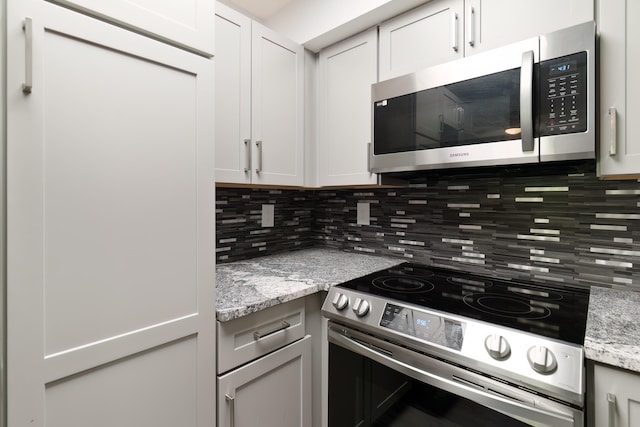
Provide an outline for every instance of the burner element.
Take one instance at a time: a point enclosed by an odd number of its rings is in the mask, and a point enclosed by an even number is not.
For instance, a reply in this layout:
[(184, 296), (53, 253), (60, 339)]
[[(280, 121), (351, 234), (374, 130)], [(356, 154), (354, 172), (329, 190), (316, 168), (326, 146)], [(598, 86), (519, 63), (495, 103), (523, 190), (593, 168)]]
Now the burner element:
[(379, 277), (372, 280), (372, 284), (378, 288), (387, 291), (401, 293), (423, 293), (431, 291), (434, 287), (433, 283), (430, 282), (418, 277), (406, 276), (388, 276), (384, 277)]
[(493, 315), (518, 319), (541, 319), (549, 316), (551, 312), (548, 308), (543, 306), (533, 305), (527, 300), (514, 297), (492, 294), (474, 294), (463, 297), (465, 304), (479, 311)]

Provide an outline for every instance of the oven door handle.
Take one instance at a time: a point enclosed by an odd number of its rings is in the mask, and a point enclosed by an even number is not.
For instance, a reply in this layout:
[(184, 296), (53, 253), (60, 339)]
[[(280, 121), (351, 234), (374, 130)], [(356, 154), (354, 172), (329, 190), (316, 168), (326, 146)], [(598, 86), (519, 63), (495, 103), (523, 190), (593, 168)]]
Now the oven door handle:
[(498, 392), (493, 393), (482, 389), (474, 384), (460, 379), (454, 375), (449, 379), (428, 371), (423, 370), (394, 358), (393, 351), (404, 351), (399, 347), (395, 350), (379, 347), (374, 344), (351, 338), (329, 327), (328, 334), (328, 341), (368, 358), (415, 379), (480, 404), (496, 411), (526, 422), (535, 422), (556, 427), (576, 427), (576, 421), (570, 412), (561, 413), (550, 408), (541, 408), (525, 403), (526, 399), (521, 400)]

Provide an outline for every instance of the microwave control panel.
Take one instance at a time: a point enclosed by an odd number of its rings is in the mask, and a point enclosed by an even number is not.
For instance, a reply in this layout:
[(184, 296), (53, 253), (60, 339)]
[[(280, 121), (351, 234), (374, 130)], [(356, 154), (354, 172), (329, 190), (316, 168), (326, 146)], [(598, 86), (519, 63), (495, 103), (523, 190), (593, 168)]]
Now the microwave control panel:
[(585, 132), (587, 128), (587, 52), (581, 52), (570, 55), (541, 62), (539, 69), (540, 95), (539, 99), (540, 107), (540, 135), (545, 136)]

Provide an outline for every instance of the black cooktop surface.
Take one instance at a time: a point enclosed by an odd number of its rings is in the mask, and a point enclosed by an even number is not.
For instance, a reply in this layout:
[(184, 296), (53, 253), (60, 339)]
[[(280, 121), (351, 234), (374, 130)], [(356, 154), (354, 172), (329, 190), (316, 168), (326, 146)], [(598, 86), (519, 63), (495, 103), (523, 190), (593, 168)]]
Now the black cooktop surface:
[(398, 266), (376, 272), (342, 284), (337, 286), (365, 293), (421, 306), (517, 329), (560, 340), (583, 345), (585, 333), (588, 308), (589, 290), (585, 288), (552, 284), (546, 285), (524, 281), (509, 281), (412, 263), (404, 263)]

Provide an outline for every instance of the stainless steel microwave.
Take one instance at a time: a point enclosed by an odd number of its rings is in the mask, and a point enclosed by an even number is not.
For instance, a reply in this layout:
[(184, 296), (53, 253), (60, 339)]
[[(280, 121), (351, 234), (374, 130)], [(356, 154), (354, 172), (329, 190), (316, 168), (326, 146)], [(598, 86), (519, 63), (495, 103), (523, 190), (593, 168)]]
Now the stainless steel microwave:
[(395, 78), (372, 85), (372, 127), (373, 141), (369, 151), (371, 172), (394, 172), (457, 167), (536, 163), (548, 161), (595, 158), (595, 52), (596, 38), (594, 21), (582, 24)]

